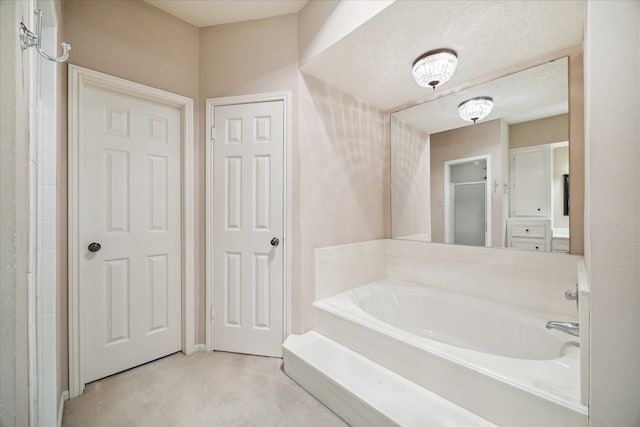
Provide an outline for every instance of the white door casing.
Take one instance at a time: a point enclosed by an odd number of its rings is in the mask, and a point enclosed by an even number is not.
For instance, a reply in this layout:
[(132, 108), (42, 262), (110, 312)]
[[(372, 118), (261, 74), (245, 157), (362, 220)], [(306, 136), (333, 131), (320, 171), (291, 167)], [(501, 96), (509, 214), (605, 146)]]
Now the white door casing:
[[(288, 298), (286, 261), (288, 257), (287, 204), (286, 143), (289, 93), (255, 95), (207, 100), (208, 126), (211, 138), (207, 148), (207, 293), (208, 300), (207, 349), (281, 357), (281, 346), (288, 329), (286, 311)], [(277, 238), (281, 242), (273, 247), (271, 240)]]
[[(187, 354), (193, 352), (193, 181), (190, 173), (193, 159), (192, 118), (193, 103), (190, 99), (71, 65), (69, 91), (69, 278), (70, 386), (71, 398), (81, 394), (85, 383), (182, 349)], [(98, 252), (89, 252), (88, 244), (96, 241), (103, 246)]]

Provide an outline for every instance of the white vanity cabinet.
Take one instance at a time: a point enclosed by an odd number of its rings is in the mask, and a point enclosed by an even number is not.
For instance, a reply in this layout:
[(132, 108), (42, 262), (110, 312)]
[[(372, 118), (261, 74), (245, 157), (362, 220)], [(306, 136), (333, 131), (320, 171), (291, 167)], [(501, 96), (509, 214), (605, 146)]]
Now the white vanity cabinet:
[(552, 251), (558, 253), (569, 253), (569, 239), (567, 238), (559, 238), (553, 237), (552, 240)]
[(569, 230), (566, 226), (565, 228), (554, 228), (552, 231), (552, 251), (558, 253), (569, 253), (570, 246), (569, 237)]
[(530, 218), (523, 219), (515, 218), (509, 218), (507, 222), (507, 247), (511, 247), (517, 249), (543, 252), (547, 252), (551, 251), (551, 219), (545, 218), (546, 219)]
[(537, 240), (521, 239), (517, 238), (512, 241), (512, 248), (523, 250), (545, 252), (550, 252), (544, 241)]
[(548, 218), (552, 216), (551, 207), (551, 182), (552, 178), (551, 167), (551, 149), (549, 145), (544, 145), (510, 150), (510, 179), (511, 183), (510, 194), (510, 217), (537, 217)]

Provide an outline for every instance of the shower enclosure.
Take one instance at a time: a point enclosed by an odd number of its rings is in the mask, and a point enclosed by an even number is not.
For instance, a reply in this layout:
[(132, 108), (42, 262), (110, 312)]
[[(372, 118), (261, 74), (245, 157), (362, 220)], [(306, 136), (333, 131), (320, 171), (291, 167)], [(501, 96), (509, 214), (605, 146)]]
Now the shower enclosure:
[(445, 242), (450, 243), (475, 246), (490, 246), (489, 215), (490, 204), (488, 201), (490, 194), (487, 188), (487, 182), (489, 174), (489, 156), (476, 157), (449, 161), (445, 163)]

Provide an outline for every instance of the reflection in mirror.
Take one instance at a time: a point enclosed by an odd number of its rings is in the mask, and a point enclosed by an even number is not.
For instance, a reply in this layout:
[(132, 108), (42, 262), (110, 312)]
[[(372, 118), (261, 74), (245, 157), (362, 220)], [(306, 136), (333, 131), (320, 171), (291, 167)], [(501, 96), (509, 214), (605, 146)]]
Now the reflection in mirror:
[[(391, 114), (391, 210), (393, 238), (479, 246), (506, 247), (538, 251), (568, 252), (569, 243), (568, 190), (568, 67), (565, 57)], [(458, 113), (458, 106), (468, 99), (483, 96), (493, 97), (494, 107), (487, 117), (472, 124), (462, 119)]]

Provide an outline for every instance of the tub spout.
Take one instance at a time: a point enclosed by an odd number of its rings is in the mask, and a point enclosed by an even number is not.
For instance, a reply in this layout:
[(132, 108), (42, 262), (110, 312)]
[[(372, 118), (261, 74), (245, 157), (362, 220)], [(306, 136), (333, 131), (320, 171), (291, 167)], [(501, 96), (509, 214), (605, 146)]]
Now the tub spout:
[(552, 321), (548, 321), (546, 325), (546, 329), (553, 329), (578, 337), (580, 336), (579, 329), (579, 324), (574, 322)]

